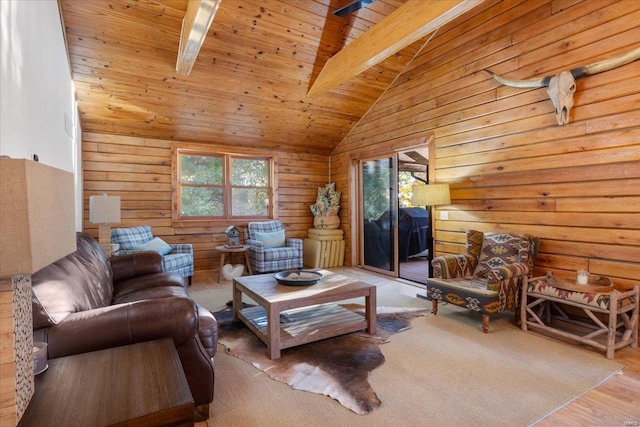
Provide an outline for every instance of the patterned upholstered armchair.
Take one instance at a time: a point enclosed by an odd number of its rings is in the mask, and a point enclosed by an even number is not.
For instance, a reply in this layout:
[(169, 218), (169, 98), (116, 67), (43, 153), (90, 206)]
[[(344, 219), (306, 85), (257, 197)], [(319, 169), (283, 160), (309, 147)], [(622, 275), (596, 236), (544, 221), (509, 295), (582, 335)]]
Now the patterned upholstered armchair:
[(176, 272), (188, 278), (188, 284), (191, 285), (191, 280), (194, 270), (194, 266), (193, 249), (191, 244), (168, 244), (159, 238), (153, 236), (150, 226), (137, 226), (139, 227), (119, 228), (113, 228), (111, 231), (111, 243), (120, 245), (117, 254), (123, 254), (142, 251), (155, 251), (160, 253), (163, 257), (163, 270), (166, 272)]
[(470, 230), (467, 234), (467, 254), (448, 255), (435, 258), (432, 262), (434, 278), (429, 278), (427, 285), (427, 297), (432, 300), (434, 314), (437, 314), (438, 301), (444, 301), (482, 313), (483, 332), (487, 333), (489, 328), (489, 316), (505, 310), (516, 311), (519, 301), (519, 294), (522, 283), (532, 277), (539, 239), (533, 236), (522, 234), (486, 233)]
[(251, 267), (253, 273), (262, 273), (280, 271), (289, 269), (302, 268), (303, 264), (303, 243), (302, 239), (292, 238), (286, 238), (284, 228), (280, 220), (276, 220), (262, 222), (250, 222), (245, 232), (245, 244), (249, 245), (249, 256)]

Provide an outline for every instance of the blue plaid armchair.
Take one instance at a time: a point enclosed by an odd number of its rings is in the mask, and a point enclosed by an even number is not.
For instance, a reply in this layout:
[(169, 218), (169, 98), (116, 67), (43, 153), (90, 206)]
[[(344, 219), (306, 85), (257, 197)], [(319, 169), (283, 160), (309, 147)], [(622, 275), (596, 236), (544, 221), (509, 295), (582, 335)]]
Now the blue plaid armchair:
[(245, 232), (245, 244), (249, 246), (249, 259), (253, 273), (262, 273), (280, 271), (289, 269), (302, 268), (303, 264), (303, 243), (302, 239), (285, 237), (285, 231), (281, 221), (277, 220), (262, 222), (250, 222)]
[(115, 254), (123, 254), (142, 251), (155, 251), (160, 253), (163, 257), (163, 270), (166, 272), (176, 272), (188, 278), (188, 284), (191, 285), (191, 280), (194, 270), (194, 266), (193, 249), (191, 244), (167, 244), (159, 238), (152, 236), (151, 226), (137, 226), (139, 227), (119, 228), (113, 228), (111, 231), (111, 243), (121, 245)]

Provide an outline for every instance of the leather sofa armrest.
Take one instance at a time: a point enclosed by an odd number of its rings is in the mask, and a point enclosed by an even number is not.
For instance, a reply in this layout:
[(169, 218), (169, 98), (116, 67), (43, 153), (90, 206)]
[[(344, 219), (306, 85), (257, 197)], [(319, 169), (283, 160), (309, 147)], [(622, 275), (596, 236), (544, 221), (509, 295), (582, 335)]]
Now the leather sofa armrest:
[(199, 329), (199, 336), (200, 340), (210, 357), (214, 357), (217, 351), (218, 335), (218, 326), (217, 321), (210, 311), (198, 305)]
[(69, 315), (61, 322), (48, 328), (46, 335), (49, 357), (53, 358), (98, 350), (168, 337), (173, 338), (175, 345), (179, 346), (198, 334), (198, 314), (195, 302), (188, 298), (171, 297), (145, 300), (74, 313)]
[(139, 252), (123, 255), (118, 255), (110, 258), (113, 272), (113, 282), (119, 282), (130, 278), (148, 274), (159, 273), (163, 271), (162, 264), (162, 255), (152, 250), (147, 252)]

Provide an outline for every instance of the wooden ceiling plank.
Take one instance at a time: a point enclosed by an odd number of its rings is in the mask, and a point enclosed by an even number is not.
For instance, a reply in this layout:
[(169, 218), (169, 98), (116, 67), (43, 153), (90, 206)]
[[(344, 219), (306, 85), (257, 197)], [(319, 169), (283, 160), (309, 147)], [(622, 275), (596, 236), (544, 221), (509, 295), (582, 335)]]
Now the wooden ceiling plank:
[[(337, 50), (321, 41), (322, 32), (340, 27), (326, 22), (334, 0), (288, 0), (284, 2), (266, 2), (259, 0), (223, 0), (197, 56), (198, 67), (194, 67), (188, 77), (176, 73), (176, 62), (183, 22), (191, 0), (110, 0), (106, 2), (87, 2), (83, 0), (61, 0), (83, 132), (118, 133), (117, 126), (122, 124), (122, 133), (162, 139), (259, 146), (328, 153), (338, 144), (415, 53), (406, 49), (342, 85), (329, 95), (313, 100), (306, 97), (311, 71), (319, 54), (327, 58)], [(384, 18), (405, 0), (377, 0), (376, 7), (381, 6), (377, 13), (355, 14), (348, 23), (362, 33)]]
[[(271, 139), (262, 135), (250, 134), (240, 135), (223, 130), (211, 138), (211, 129), (207, 127), (202, 127), (186, 134), (179, 130), (175, 130), (173, 126), (167, 126), (159, 123), (143, 133), (137, 121), (92, 118), (87, 118), (87, 124), (102, 127), (107, 134), (127, 135), (141, 137), (183, 141), (224, 146), (244, 147), (253, 149), (257, 148), (256, 142), (260, 142), (259, 149), (266, 150), (276, 150), (291, 153), (312, 153), (327, 155), (332, 151), (326, 143), (322, 146), (312, 146), (309, 139), (301, 139), (294, 135), (286, 135), (291, 142), (282, 142), (287, 140), (280, 137)], [(103, 161), (110, 154), (94, 153), (94, 156), (100, 156)], [(92, 155), (84, 160), (92, 160)]]
[(424, 37), (436, 29), (483, 2), (484, 0), (409, 0), (403, 5), (367, 32), (354, 41), (328, 60), (314, 83), (308, 92), (307, 96), (312, 98), (327, 92), (411, 44)]
[[(103, 78), (91, 72), (87, 73), (83, 70), (78, 69), (74, 65), (74, 77), (78, 88), (82, 87), (89, 91), (94, 92), (96, 97), (105, 92), (106, 99), (112, 96), (121, 96), (134, 104), (143, 105), (147, 103), (154, 105), (163, 102), (172, 102), (172, 109), (182, 108), (186, 110), (191, 109), (197, 114), (202, 114), (203, 110), (214, 107), (217, 112), (226, 111), (242, 116), (244, 111), (251, 112), (254, 117), (257, 113), (260, 118), (270, 114), (280, 115), (285, 114), (292, 117), (284, 120), (291, 122), (299, 115), (306, 116), (313, 116), (314, 123), (320, 123), (342, 119), (348, 121), (352, 120), (354, 112), (367, 108), (366, 104), (359, 103), (355, 97), (343, 96), (338, 99), (318, 105), (307, 104), (303, 110), (299, 110), (300, 105), (297, 101), (284, 103), (268, 95), (272, 93), (268, 87), (261, 90), (239, 95), (229, 95), (215, 86), (207, 87), (201, 87), (186, 85), (178, 81), (169, 81), (162, 85), (157, 85), (151, 80), (146, 79), (128, 83), (120, 82), (111, 82), (106, 85)], [(344, 112), (339, 107), (343, 104), (349, 105), (350, 113)], [(84, 102), (98, 103), (98, 98), (88, 97)], [(153, 93), (153, 99), (147, 97), (149, 93)], [(237, 97), (232, 103), (232, 96)]]
[[(184, 121), (185, 126), (200, 120), (211, 123), (219, 122), (236, 127), (251, 127), (262, 128), (264, 123), (280, 127), (311, 123), (321, 126), (326, 132), (339, 131), (340, 127), (348, 124), (352, 118), (338, 112), (332, 117), (318, 117), (310, 110), (308, 114), (300, 115), (289, 113), (286, 105), (262, 108), (258, 114), (243, 108), (237, 110), (223, 109), (228, 100), (224, 99), (217, 103), (195, 100), (200, 106), (200, 110), (197, 115), (192, 114), (193, 106), (186, 104), (187, 99), (173, 99), (169, 97), (158, 97), (155, 102), (147, 101), (144, 107), (140, 106), (140, 102), (136, 102), (137, 96), (130, 94), (135, 98), (126, 97), (127, 93), (126, 89), (110, 89), (111, 95), (98, 95), (91, 93), (91, 89), (79, 82), (78, 87), (78, 98), (85, 102), (86, 111), (103, 112), (111, 117), (115, 114), (124, 117), (130, 115), (152, 117), (170, 117), (174, 120)], [(286, 120), (281, 117), (283, 110), (287, 115)], [(172, 107), (167, 106), (170, 102)]]
[(173, 14), (159, 12), (159, 11), (152, 12), (143, 8), (132, 6), (119, 1), (109, 2), (109, 12), (104, 11), (104, 6), (100, 2), (74, 1), (67, 0), (60, 3), (65, 16), (73, 15), (71, 22), (75, 21), (94, 24), (98, 30), (109, 28), (116, 23), (119, 25), (135, 26), (136, 29), (144, 27), (174, 34), (179, 34), (183, 13), (180, 19), (176, 19)]
[(194, 0), (189, 2), (182, 27), (178, 56), (176, 66), (176, 71), (180, 74), (185, 75), (189, 75), (197, 57), (220, 3), (220, 0)]

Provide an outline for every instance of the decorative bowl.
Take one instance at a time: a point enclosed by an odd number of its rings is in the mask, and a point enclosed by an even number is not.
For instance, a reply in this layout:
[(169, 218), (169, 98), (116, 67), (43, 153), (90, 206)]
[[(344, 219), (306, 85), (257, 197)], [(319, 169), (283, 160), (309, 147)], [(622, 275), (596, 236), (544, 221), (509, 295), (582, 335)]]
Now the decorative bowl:
[(306, 286), (316, 284), (323, 276), (321, 273), (313, 271), (307, 270), (299, 270), (297, 271), (282, 271), (275, 274), (274, 273), (274, 277), (279, 284), (289, 286)]

